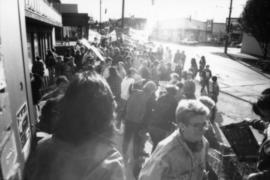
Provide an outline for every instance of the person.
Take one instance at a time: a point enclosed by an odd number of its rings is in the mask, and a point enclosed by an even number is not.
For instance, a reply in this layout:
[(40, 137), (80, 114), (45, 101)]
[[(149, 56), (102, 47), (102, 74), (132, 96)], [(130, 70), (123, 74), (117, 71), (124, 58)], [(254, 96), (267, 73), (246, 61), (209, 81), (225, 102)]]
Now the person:
[(34, 73), (31, 79), (31, 83), (32, 95), (33, 103), (34, 105), (38, 105), (42, 97), (41, 93), (40, 91), (43, 85), (43, 83), (42, 79), (39, 75), (35, 74)]
[(41, 100), (44, 101), (48, 100), (48, 99), (57, 97), (60, 94), (64, 94), (66, 90), (69, 83), (69, 81), (66, 76), (60, 75), (62, 76), (57, 77), (56, 82), (55, 81), (56, 88), (54, 90), (50, 91), (42, 96)]
[(270, 179), (270, 124), (269, 126), (270, 118), (270, 105), (269, 107), (270, 101), (270, 88), (266, 88), (261, 94), (256, 103), (254, 103), (252, 108), (254, 113), (258, 115), (260, 118), (260, 120), (255, 120), (248, 122), (251, 125), (260, 132), (263, 132), (264, 136), (264, 139), (260, 147), (259, 152), (258, 162), (257, 165), (258, 171), (257, 173), (253, 173), (248, 176), (248, 180), (259, 180)]
[(74, 62), (76, 65), (77, 72), (78, 71), (82, 69), (82, 62), (83, 54), (81, 54), (81, 51), (77, 50), (75, 53), (75, 57), (73, 58), (75, 58)]
[(148, 80), (150, 79), (150, 74), (151, 76), (150, 71), (148, 67), (148, 63), (145, 59), (145, 61), (143, 61), (141, 67), (139, 69), (139, 73), (142, 78)]
[(176, 73), (171, 73), (170, 75), (170, 79), (169, 83), (175, 85), (179, 82), (179, 75)]
[[(208, 140), (209, 144), (209, 147), (220, 151), (221, 149), (221, 144), (218, 140), (216, 133), (213, 126), (214, 126), (213, 122), (209, 121), (208, 120), (209, 126), (206, 132), (205, 133), (204, 137)], [(208, 108), (210, 113), (209, 115), (209, 119), (211, 119), (211, 117), (213, 114), (214, 113), (216, 104), (215, 103), (210, 97), (206, 96), (201, 96), (197, 99), (202, 103)], [(207, 169), (209, 172), (208, 176), (209, 180), (218, 180), (218, 176), (210, 165), (208, 161), (207, 164)]]
[(186, 77), (187, 79), (185, 80), (184, 85), (184, 93), (185, 99), (196, 99), (195, 93), (196, 89), (196, 86), (194, 80), (192, 78), (192, 72), (188, 71), (187, 70)]
[(136, 70), (134, 68), (130, 68), (128, 72), (127, 70), (127, 74), (126, 77), (122, 80), (121, 85), (121, 99), (125, 101), (127, 101), (129, 97), (130, 93), (131, 87), (132, 84), (136, 82), (135, 81), (134, 77), (136, 73)]
[(208, 68), (211, 66), (207, 65), (206, 64), (206, 68), (202, 71), (201, 82), (201, 87), (202, 85), (201, 90), (202, 95), (204, 92), (205, 94), (205, 86), (206, 88), (206, 95), (209, 95), (209, 82), (212, 76), (212, 71)]
[(55, 71), (54, 73), (56, 64), (56, 59), (55, 55), (52, 50), (48, 50), (45, 58), (45, 62), (46, 66), (49, 71), (50, 80), (51, 79), (53, 79), (54, 75)]
[(31, 72), (32, 70), (32, 73), (38, 76), (42, 79), (44, 75), (45, 71), (44, 65), (42, 59), (38, 56), (37, 55), (36, 59), (33, 64), (32, 68)]
[(180, 50), (178, 49), (175, 54), (174, 57), (174, 63), (176, 64), (180, 64), (181, 56)]
[(121, 80), (122, 78), (123, 80), (126, 75), (126, 71), (124, 65), (125, 64), (121, 61), (120, 61), (117, 66), (116, 69), (117, 67), (117, 73), (118, 71), (120, 78), (121, 76)]
[(158, 83), (159, 79), (159, 74), (158, 70), (159, 62), (156, 60), (155, 60), (152, 65), (151, 70), (151, 80), (152, 80), (157, 83)]
[(122, 81), (120, 76), (119, 76), (115, 67), (110, 67), (109, 72), (109, 77), (107, 79), (108, 84), (109, 84), (112, 91), (115, 97), (115, 99), (118, 103), (120, 101), (121, 89), (121, 81)]
[(110, 74), (109, 75), (109, 70), (111, 66), (112, 68), (112, 63), (113, 59), (109, 57), (107, 59), (106, 57), (104, 68), (103, 66), (102, 75), (106, 80), (108, 78)]
[(199, 70), (200, 76), (201, 76), (206, 64), (206, 61), (205, 56), (201, 56), (201, 58), (199, 62)]
[(217, 76), (213, 76), (211, 79), (212, 81), (209, 86), (209, 97), (211, 97), (214, 101), (216, 103), (218, 102), (219, 90), (220, 92), (219, 85), (217, 80)]
[(126, 112), (125, 123), (125, 132), (123, 146), (123, 151), (124, 157), (128, 158), (126, 152), (127, 154), (128, 145), (132, 138), (133, 136), (134, 138), (134, 143), (136, 144), (137, 137), (136, 134), (140, 129), (144, 127), (145, 123), (144, 121), (143, 123), (145, 113), (146, 111), (146, 106), (149, 99), (151, 98), (152, 94), (156, 89), (156, 85), (153, 81), (149, 81), (141, 88), (143, 82), (141, 81), (142, 82), (137, 82), (135, 83), (131, 94), (127, 102)]
[(197, 100), (181, 100), (177, 106), (176, 113), (177, 129), (169, 136), (165, 139), (159, 143), (155, 150), (150, 157), (146, 162), (142, 168), (141, 172), (139, 176), (139, 180), (160, 180), (179, 179), (202, 180), (207, 177), (206, 167), (208, 147), (208, 141), (203, 137), (204, 133), (207, 128), (207, 117), (210, 111), (202, 103)]
[(175, 112), (177, 105), (176, 95), (178, 90), (176, 86), (172, 85), (167, 85), (165, 94), (160, 96), (157, 101), (154, 108), (152, 113), (153, 113), (151, 121), (149, 123), (148, 127), (153, 143), (153, 149), (155, 149), (156, 145), (169, 134), (174, 130), (175, 118)]
[(183, 51), (181, 52), (180, 61), (182, 68), (184, 68), (185, 63), (186, 59), (186, 56), (185, 51)]
[(177, 102), (178, 102), (183, 99), (184, 99), (184, 84), (181, 82), (179, 82), (175, 85), (179, 88), (178, 89), (176, 96), (175, 95)]
[(72, 55), (72, 49), (68, 49), (67, 48), (66, 53), (64, 57), (64, 72), (66, 77), (70, 80), (72, 77), (75, 71), (75, 69), (76, 65), (74, 61), (74, 57)]
[(167, 69), (168, 70), (163, 61), (162, 60), (159, 64), (157, 70), (158, 68), (158, 74), (159, 78), (157, 78), (161, 81), (167, 81), (168, 80), (168, 76), (166, 75), (168, 75), (167, 71), (168, 73)]
[(192, 73), (192, 79), (195, 79), (198, 71), (198, 68), (197, 63), (195, 58), (192, 58), (191, 61), (191, 65), (190, 70)]
[(165, 73), (166, 81), (169, 81), (170, 79), (170, 75), (173, 71), (172, 72), (172, 67), (171, 63), (167, 63), (166, 65), (166, 69)]
[(87, 72), (83, 73), (79, 73), (71, 83), (68, 88), (61, 102), (59, 110), (59, 118), (55, 132), (52, 136), (40, 141), (35, 151), (30, 156), (26, 164), (24, 174), (26, 180), (56, 180), (92, 179), (99, 180), (125, 180), (125, 175), (122, 156), (119, 152), (112, 144), (111, 139), (113, 132), (113, 126), (115, 103), (113, 99), (113, 95), (107, 83), (101, 76), (94, 72)]
[(220, 149), (220, 145), (215, 131), (214, 126), (213, 128), (214, 125), (216, 106), (215, 102), (209, 97), (207, 96), (201, 96), (197, 99), (202, 103), (208, 108), (210, 113), (209, 116), (209, 126), (205, 134), (206, 139), (208, 140), (209, 144), (210, 147), (218, 150)]

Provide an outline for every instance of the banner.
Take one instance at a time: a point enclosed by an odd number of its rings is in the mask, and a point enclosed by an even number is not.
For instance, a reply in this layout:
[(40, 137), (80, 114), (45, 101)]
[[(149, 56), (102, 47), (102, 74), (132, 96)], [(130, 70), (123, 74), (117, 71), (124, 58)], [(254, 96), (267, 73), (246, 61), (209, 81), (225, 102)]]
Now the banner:
[(115, 30), (108, 34), (108, 37), (110, 37), (112, 42), (115, 41), (117, 41), (117, 35)]
[(79, 42), (83, 45), (88, 49), (92, 50), (97, 57), (102, 61), (104, 61), (105, 60), (103, 56), (101, 54), (97, 48), (91, 45), (90, 44), (86, 39), (81, 39)]
[(89, 28), (88, 35), (88, 40), (91, 42), (95, 42), (95, 39), (96, 37), (99, 43), (101, 39), (101, 34), (97, 32), (90, 29)]

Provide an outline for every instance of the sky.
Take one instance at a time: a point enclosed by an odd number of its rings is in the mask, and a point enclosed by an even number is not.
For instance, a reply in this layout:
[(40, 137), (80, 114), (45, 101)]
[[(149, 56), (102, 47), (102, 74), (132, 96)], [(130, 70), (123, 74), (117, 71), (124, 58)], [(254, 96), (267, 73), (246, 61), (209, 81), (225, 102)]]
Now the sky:
[[(136, 17), (142, 17), (146, 18), (153, 17), (160, 20), (165, 19), (176, 18), (191, 17), (193, 19), (205, 21), (212, 18), (216, 22), (225, 22), (227, 16), (228, 18), (229, 10), (230, 0), (125, 0), (125, 17), (135, 16)], [(73, 3), (78, 4), (78, 9), (80, 13), (87, 13), (95, 19), (99, 21), (100, 17), (100, 0), (61, 0), (62, 3)], [(121, 17), (122, 0), (101, 0), (102, 4), (102, 21), (106, 21), (110, 18), (115, 19)], [(232, 17), (239, 17), (247, 0), (233, 0), (233, 4)], [(154, 5), (152, 5), (152, 1), (154, 1)]]

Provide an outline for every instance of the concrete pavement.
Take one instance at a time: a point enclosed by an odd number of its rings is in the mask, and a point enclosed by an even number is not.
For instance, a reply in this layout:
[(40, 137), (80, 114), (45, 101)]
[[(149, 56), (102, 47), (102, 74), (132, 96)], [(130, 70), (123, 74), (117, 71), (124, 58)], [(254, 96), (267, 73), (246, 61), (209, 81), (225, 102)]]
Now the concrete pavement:
[[(190, 61), (192, 57), (196, 58), (198, 65), (201, 56), (206, 56), (206, 63), (210, 65), (213, 75), (217, 75), (221, 90), (222, 91), (237, 98), (242, 99), (250, 103), (255, 101), (260, 93), (266, 88), (270, 87), (270, 76), (257, 71), (247, 65), (234, 60), (224, 54), (224, 48), (222, 47), (202, 46), (198, 45), (194, 46), (187, 46), (169, 43), (160, 43), (166, 46), (168, 46), (172, 49), (173, 53), (178, 49), (180, 49), (180, 51), (185, 50), (187, 57), (184, 69), (188, 70), (190, 67)], [(240, 49), (236, 48), (229, 48), (228, 53), (240, 56)], [(247, 54), (245, 58), (250, 58)]]

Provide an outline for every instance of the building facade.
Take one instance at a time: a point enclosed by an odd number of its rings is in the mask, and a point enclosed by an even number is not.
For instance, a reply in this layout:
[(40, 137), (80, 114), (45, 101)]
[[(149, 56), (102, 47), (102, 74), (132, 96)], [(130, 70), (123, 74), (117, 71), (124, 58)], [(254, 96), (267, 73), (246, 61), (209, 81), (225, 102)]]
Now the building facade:
[[(243, 36), (242, 43), (241, 52), (244, 53), (257, 56), (262, 57), (263, 55), (263, 51), (261, 47), (260, 46), (259, 42), (252, 36), (246, 33), (244, 33)], [(270, 54), (270, 45), (268, 48), (268, 55), (267, 55), (269, 58)]]
[(201, 21), (195, 20), (188, 18), (182, 18), (178, 19), (171, 19), (157, 22), (154, 27), (151, 36), (152, 39), (164, 40), (166, 41), (179, 42), (188, 41), (186, 40), (202, 42), (206, 41), (206, 23)]
[(47, 50), (53, 48), (55, 45), (55, 33), (56, 29), (62, 29), (62, 19), (61, 14), (57, 10), (53, 8), (52, 3), (45, 0), (25, 0), (25, 16), (26, 20), (27, 38), (28, 58), (32, 60), (28, 62), (33, 62), (36, 57), (39, 56), (44, 60), (46, 55)]

